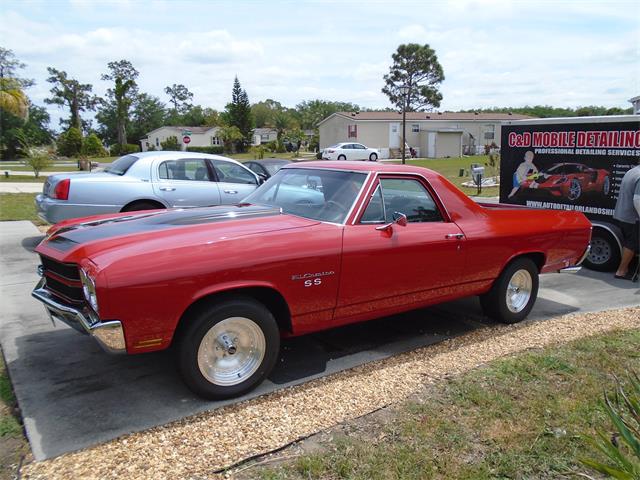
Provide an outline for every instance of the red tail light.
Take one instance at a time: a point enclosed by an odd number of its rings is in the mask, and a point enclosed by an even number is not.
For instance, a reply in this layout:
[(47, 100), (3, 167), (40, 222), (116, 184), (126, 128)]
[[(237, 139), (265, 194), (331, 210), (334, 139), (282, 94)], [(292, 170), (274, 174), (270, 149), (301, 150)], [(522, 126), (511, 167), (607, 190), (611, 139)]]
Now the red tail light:
[(70, 179), (63, 179), (56, 184), (53, 194), (52, 198), (62, 200), (68, 200), (70, 184)]

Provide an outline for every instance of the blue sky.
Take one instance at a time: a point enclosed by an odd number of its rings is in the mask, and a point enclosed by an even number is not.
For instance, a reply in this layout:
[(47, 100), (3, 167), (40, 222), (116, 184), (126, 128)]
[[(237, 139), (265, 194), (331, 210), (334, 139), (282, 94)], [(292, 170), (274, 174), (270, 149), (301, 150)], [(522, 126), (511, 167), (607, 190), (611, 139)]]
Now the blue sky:
[[(48, 93), (46, 66), (53, 66), (86, 83), (94, 84), (94, 91), (102, 96), (108, 85), (99, 79), (109, 61), (127, 58), (140, 71), (139, 88), (166, 101), (164, 86), (182, 82), (196, 95), (193, 102), (221, 110), (229, 100), (233, 77), (237, 74), (252, 103), (270, 98), (289, 106), (314, 98), (352, 102), (367, 107), (389, 106), (387, 99), (380, 91), (394, 51), (400, 43), (428, 43), (436, 51), (445, 73), (441, 110), (469, 109), (478, 107), (547, 104), (558, 106), (599, 105), (629, 107), (628, 99), (640, 93), (640, 4), (636, 1), (509, 1), (505, 0), (397, 1), (191, 1), (0, 0), (0, 46), (11, 49), (28, 66), (23, 75), (36, 79), (37, 85), (27, 92), (34, 103), (42, 104)], [(47, 106), (57, 127), (57, 119), (68, 114), (54, 106)]]

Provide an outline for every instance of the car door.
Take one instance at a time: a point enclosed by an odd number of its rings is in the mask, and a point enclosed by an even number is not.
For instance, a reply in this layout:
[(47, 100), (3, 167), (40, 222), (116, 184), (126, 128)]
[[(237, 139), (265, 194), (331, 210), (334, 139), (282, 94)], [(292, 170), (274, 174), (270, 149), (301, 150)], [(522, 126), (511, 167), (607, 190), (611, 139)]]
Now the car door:
[(213, 180), (208, 166), (204, 158), (187, 158), (181, 159), (161, 160), (154, 164), (153, 187), (155, 194), (172, 207), (185, 207), (219, 205), (221, 198), (218, 186)]
[(210, 161), (216, 175), (222, 204), (233, 204), (238, 203), (256, 189), (259, 183), (259, 180), (256, 174), (252, 172), (247, 168), (233, 162), (215, 159)]
[(339, 156), (343, 156), (345, 160), (351, 160), (352, 152), (352, 145), (350, 144), (344, 144), (339, 148), (338, 153), (336, 159), (340, 160), (344, 160)]
[(368, 153), (367, 149), (364, 145), (360, 144), (353, 144), (353, 153), (354, 151), (353, 158), (355, 160), (368, 160)]
[[(370, 315), (374, 312), (393, 311), (408, 309), (447, 297), (457, 291), (456, 285), (464, 266), (465, 244), (464, 234), (456, 224), (449, 220), (441, 205), (436, 202), (428, 186), (421, 177), (410, 177), (386, 176), (380, 178), (372, 188), (367, 206), (353, 225), (347, 225), (344, 230), (342, 269), (336, 319)], [(406, 215), (408, 222), (405, 227), (393, 222), (393, 217), (399, 213)]]

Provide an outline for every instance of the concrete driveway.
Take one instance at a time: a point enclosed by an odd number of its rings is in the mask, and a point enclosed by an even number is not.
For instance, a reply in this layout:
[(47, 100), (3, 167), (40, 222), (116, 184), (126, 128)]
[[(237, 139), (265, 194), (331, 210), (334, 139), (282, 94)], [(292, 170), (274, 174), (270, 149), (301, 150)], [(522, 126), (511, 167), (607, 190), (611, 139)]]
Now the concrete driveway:
[[(42, 237), (30, 222), (3, 222), (0, 226), (0, 254), (3, 258), (0, 279), (0, 295), (3, 300), (0, 324), (0, 340), (35, 458), (39, 460), (109, 440), (124, 434), (149, 428), (230, 403), (205, 401), (193, 395), (182, 383), (174, 367), (171, 351), (135, 356), (109, 357), (91, 340), (62, 325), (52, 326), (39, 303), (30, 297), (30, 292), (38, 279), (35, 270), (38, 260), (32, 250)], [(244, 398), (248, 398), (432, 343), (490, 324), (482, 315), (476, 297), (418, 311), (286, 341), (277, 367), (269, 380)], [(614, 279), (612, 275), (585, 270), (577, 275), (563, 274), (542, 276), (538, 302), (529, 318), (539, 321), (569, 312), (590, 311), (640, 304), (640, 291), (637, 283)]]

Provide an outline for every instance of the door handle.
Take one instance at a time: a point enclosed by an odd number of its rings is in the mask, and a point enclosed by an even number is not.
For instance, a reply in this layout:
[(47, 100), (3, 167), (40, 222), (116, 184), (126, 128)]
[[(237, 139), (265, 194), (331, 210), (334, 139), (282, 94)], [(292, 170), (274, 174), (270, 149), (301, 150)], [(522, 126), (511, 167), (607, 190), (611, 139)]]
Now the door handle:
[(224, 193), (231, 194), (236, 194), (239, 192), (235, 190), (224, 190)]
[(447, 234), (446, 233), (445, 238), (450, 239), (454, 238), (457, 239), (462, 239), (464, 238), (464, 234), (460, 233), (453, 233), (451, 234)]
[(174, 191), (177, 189), (173, 187), (160, 187), (160, 190), (163, 191)]

